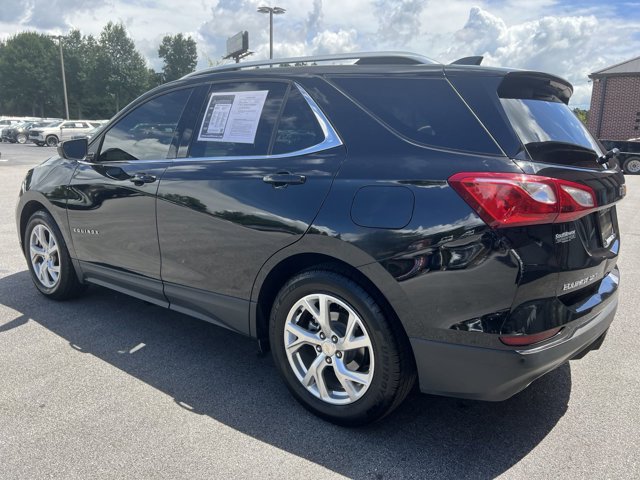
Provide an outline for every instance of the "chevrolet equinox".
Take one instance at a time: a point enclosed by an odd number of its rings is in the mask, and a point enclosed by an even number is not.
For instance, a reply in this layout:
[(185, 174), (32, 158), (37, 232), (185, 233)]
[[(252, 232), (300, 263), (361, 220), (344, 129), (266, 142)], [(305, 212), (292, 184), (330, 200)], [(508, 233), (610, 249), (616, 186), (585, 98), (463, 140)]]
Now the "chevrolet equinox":
[(339, 425), (357, 425), (380, 419), (400, 404), (416, 382), (424, 393), (494, 401), (507, 399), (564, 362), (599, 348), (615, 315), (620, 275), (616, 264), (620, 243), (615, 204), (625, 195), (624, 177), (616, 163), (567, 107), (573, 88), (566, 80), (545, 73), (479, 66), (472, 58), (444, 65), (417, 55), (390, 52), (234, 64), (200, 71), (151, 90), (127, 106), (90, 140), (74, 139), (59, 145), (57, 155), (29, 171), (22, 185), (16, 214), (20, 241), (36, 288), (47, 297), (59, 301), (79, 295), (87, 284), (101, 285), (253, 337), (264, 352), (268, 348), (290, 392), (308, 410)]

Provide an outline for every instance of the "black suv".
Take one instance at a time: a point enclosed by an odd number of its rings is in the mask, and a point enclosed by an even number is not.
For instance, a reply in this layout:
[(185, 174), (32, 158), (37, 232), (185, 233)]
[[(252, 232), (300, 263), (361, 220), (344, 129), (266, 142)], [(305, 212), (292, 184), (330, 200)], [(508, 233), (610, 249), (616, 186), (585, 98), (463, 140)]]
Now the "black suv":
[[(28, 172), (21, 189), (16, 219), (21, 243), (36, 287), (49, 298), (61, 300), (80, 294), (87, 283), (105, 286), (256, 338), (262, 350), (269, 348), (289, 390), (306, 408), (335, 423), (353, 425), (379, 419), (400, 404), (417, 380), (422, 392), (493, 401), (510, 397), (547, 372), (600, 346), (616, 312), (619, 274), (616, 264), (620, 243), (615, 205), (625, 194), (624, 177), (567, 106), (573, 88), (565, 80), (543, 73), (457, 64), (443, 65), (418, 56), (385, 53), (284, 60), (278, 69), (254, 62), (199, 71), (150, 91), (121, 111), (93, 138), (64, 141), (55, 157)], [(339, 65), (308, 65), (325, 60), (348, 60), (358, 61)]]

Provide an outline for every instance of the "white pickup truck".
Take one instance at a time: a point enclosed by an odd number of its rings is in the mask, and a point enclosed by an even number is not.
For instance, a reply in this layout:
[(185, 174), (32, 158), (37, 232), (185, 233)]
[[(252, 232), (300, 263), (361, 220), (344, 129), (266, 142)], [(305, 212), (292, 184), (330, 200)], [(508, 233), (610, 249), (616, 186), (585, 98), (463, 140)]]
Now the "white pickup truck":
[(29, 140), (34, 143), (40, 146), (46, 145), (49, 146), (56, 146), (59, 142), (70, 139), (86, 133), (90, 131), (101, 124), (101, 122), (85, 120), (73, 120), (69, 121), (64, 121), (53, 124), (43, 128), (38, 128), (30, 130), (29, 135)]

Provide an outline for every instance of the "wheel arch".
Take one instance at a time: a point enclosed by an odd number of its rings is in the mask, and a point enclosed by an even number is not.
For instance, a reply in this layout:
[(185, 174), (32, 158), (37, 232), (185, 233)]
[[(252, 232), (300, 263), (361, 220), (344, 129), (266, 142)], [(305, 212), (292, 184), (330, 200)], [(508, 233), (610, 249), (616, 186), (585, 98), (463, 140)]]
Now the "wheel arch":
[(22, 208), (20, 212), (19, 221), (19, 237), (21, 248), (24, 252), (24, 240), (27, 224), (32, 215), (37, 211), (42, 210), (47, 212), (51, 215), (51, 211), (43, 203), (38, 200), (33, 199), (26, 202)]
[[(267, 345), (271, 309), (276, 296), (287, 281), (298, 273), (311, 268), (318, 267), (339, 273), (353, 280), (373, 296), (402, 337), (407, 340), (421, 327), (414, 318), (406, 296), (396, 281), (379, 263), (372, 259), (368, 264), (353, 264), (354, 255), (345, 256), (344, 251), (328, 252), (321, 249), (303, 250), (301, 245), (295, 245), (279, 252), (264, 265), (259, 273), (252, 290), (250, 317), (250, 334), (259, 339), (262, 345)], [(356, 258), (365, 253), (355, 247), (339, 240), (333, 239), (347, 247), (346, 250), (357, 250)], [(304, 240), (298, 243), (303, 244)]]
[(64, 241), (69, 251), (71, 258), (75, 260), (75, 251), (71, 236), (71, 232), (67, 221), (66, 208), (61, 205), (54, 204), (49, 200), (45, 194), (38, 190), (31, 189), (24, 192), (19, 201), (16, 212), (16, 220), (21, 248), (23, 250), (24, 235), (29, 218), (38, 210), (44, 210), (53, 218), (61, 232)]

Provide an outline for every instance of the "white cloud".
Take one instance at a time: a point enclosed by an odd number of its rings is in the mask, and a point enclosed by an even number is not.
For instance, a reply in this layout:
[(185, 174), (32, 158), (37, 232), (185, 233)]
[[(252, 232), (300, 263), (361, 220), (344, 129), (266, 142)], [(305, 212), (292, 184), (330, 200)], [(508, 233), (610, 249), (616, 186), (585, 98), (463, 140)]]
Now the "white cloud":
[(339, 31), (324, 30), (316, 35), (311, 42), (312, 50), (314, 54), (324, 54), (337, 53), (352, 52), (357, 49), (357, 32), (354, 30), (344, 30), (340, 29)]
[[(590, 89), (588, 82), (588, 74), (612, 62), (610, 58), (614, 46), (619, 43), (621, 32), (615, 34), (606, 21), (592, 16), (571, 16), (557, 17), (549, 16), (508, 26), (504, 20), (478, 7), (473, 7), (470, 12), (468, 20), (464, 27), (453, 34), (453, 43), (441, 56), (442, 60), (448, 61), (467, 55), (484, 55), (484, 65), (504, 66), (548, 72), (566, 78), (576, 86), (572, 103), (583, 105), (589, 103)], [(624, 55), (632, 56), (634, 52), (630, 49)]]

